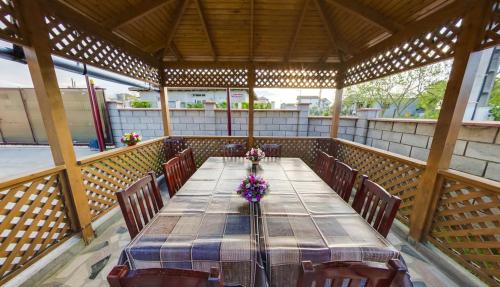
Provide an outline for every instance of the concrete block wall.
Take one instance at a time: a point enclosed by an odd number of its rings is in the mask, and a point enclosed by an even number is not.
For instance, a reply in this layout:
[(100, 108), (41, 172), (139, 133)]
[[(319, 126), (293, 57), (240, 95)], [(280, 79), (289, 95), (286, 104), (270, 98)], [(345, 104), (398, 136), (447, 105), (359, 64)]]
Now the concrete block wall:
[[(313, 117), (309, 117), (308, 131), (307, 135), (317, 137), (330, 137), (331, 122), (332, 124), (331, 117), (321, 116), (317, 116)], [(353, 141), (355, 137), (356, 129), (356, 125), (358, 118), (354, 117), (341, 117), (339, 126), (338, 137), (344, 139)]]
[[(462, 126), (455, 146), (450, 168), (460, 171), (494, 180), (500, 181), (500, 122), (496, 123), (492, 122), (465, 122)], [(427, 160), (435, 129), (436, 121), (432, 120), (373, 119), (369, 120), (369, 127), (365, 144), (374, 147), (425, 161)]]

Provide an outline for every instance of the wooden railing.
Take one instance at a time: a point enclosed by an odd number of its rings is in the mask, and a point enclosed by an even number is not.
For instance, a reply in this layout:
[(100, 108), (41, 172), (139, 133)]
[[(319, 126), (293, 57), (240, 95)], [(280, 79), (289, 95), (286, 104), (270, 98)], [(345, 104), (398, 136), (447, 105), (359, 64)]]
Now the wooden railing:
[[(31, 264), (50, 250), (78, 231), (71, 203), (67, 200), (70, 193), (66, 180), (64, 165), (30, 175), (0, 183), (0, 284)], [(489, 284), (494, 285), (499, 283), (500, 195), (500, 183), (454, 171), (439, 171), (442, 188), (440, 198), (434, 214), (433, 221), (426, 238), (444, 252)], [(419, 181), (426, 166), (424, 162), (363, 145), (339, 139), (300, 137), (254, 137), (256, 147), (265, 143), (277, 143), (282, 145), (282, 157), (299, 157), (312, 167), (319, 149), (324, 150), (360, 171), (360, 175), (365, 174), (403, 200), (398, 215), (400, 221), (409, 225)], [(130, 147), (121, 148), (83, 158), (77, 162), (81, 168), (88, 199), (89, 210), (94, 221), (117, 204), (115, 193), (151, 170), (161, 175), (161, 164), (169, 159), (163, 143), (163, 137)], [(193, 148), (197, 164), (201, 165), (209, 156), (223, 156), (223, 145), (229, 143), (248, 144), (248, 137), (205, 136), (188, 136), (183, 138), (187, 146)]]
[(441, 250), (470, 271), (492, 286), (500, 286), (500, 183), (460, 172), (451, 170), (444, 170), (439, 172), (441, 188), (440, 196), (427, 239)]
[(131, 147), (126, 147), (113, 150), (86, 157), (77, 162), (81, 166), (84, 183), (86, 190), (91, 214), (93, 219), (103, 215), (113, 207), (117, 202), (115, 194), (118, 191), (125, 188), (130, 184), (150, 171), (154, 171), (158, 177), (162, 172), (161, 164), (166, 161), (163, 138), (143, 142)]
[(397, 216), (400, 221), (409, 226), (410, 215), (413, 209), (414, 200), (420, 178), (426, 166), (425, 162), (356, 143), (347, 140), (335, 139), (334, 149), (336, 158), (358, 170), (359, 174), (357, 182), (355, 186), (359, 186), (360, 177), (365, 174), (369, 176), (371, 180), (375, 181), (386, 189), (392, 194), (400, 197), (402, 201)]
[(43, 171), (0, 183), (0, 285), (30, 265), (49, 251), (63, 242), (76, 232), (72, 218), (73, 214), (71, 205), (68, 199), (70, 195), (67, 187), (64, 166), (59, 166)]

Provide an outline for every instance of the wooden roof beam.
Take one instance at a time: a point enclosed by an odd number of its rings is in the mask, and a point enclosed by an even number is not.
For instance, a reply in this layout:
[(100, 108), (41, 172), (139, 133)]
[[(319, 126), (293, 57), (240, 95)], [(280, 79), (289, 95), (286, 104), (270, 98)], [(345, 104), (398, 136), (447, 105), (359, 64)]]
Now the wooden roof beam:
[(295, 48), (296, 44), (305, 16), (306, 13), (310, 2), (310, 0), (305, 0), (296, 26), (295, 31), (293, 35), (290, 43), (288, 52), (285, 60), (288, 62), (292, 55)]
[(153, 56), (143, 51), (138, 47), (123, 38), (116, 35), (107, 28), (83, 15), (67, 5), (55, 0), (42, 0), (44, 8), (52, 12), (65, 22), (73, 25), (78, 28), (83, 30), (90, 34), (93, 34), (113, 44), (116, 48), (120, 48), (129, 53), (141, 59), (150, 65), (155, 66), (157, 62)]
[(403, 29), (404, 27), (402, 24), (395, 21), (384, 15), (376, 10), (369, 7), (361, 3), (357, 0), (327, 0), (332, 4), (340, 8), (348, 11), (368, 21), (369, 22), (386, 30), (389, 32), (394, 33)]
[(104, 26), (108, 27), (113, 30), (115, 30), (132, 22), (143, 17), (144, 17), (162, 7), (166, 4), (172, 0), (145, 0), (124, 12), (120, 13), (116, 18), (112, 18), (105, 22), (104, 21)]
[(250, 31), (249, 50), (249, 60), (252, 61), (253, 61), (254, 57), (254, 17), (255, 5), (254, 0), (250, 0)]
[(176, 10), (174, 14), (174, 18), (173, 23), (171, 27), (166, 36), (166, 38), (165, 42), (161, 43), (152, 48), (155, 50), (158, 50), (162, 48), (168, 48), (174, 37), (177, 30), (177, 28), (186, 10), (189, 5), (189, 0), (181, 0), (179, 5)]
[(335, 30), (330, 24), (325, 13), (325, 6), (323, 0), (314, 0), (321, 19), (328, 36), (332, 50), (337, 51), (340, 56), (343, 53), (350, 55), (357, 52), (357, 49), (349, 45)]
[(174, 55), (176, 57), (177, 61), (182, 61), (184, 60), (182, 55), (173, 41), (172, 41), (169, 48), (170, 48), (170, 49)]
[(217, 58), (217, 56), (213, 41), (207, 24), (206, 19), (203, 8), (201, 4), (200, 0), (194, 0), (196, 4), (198, 12), (199, 12), (200, 18), (204, 32), (207, 38), (212, 55), (214, 59), (215, 62)]

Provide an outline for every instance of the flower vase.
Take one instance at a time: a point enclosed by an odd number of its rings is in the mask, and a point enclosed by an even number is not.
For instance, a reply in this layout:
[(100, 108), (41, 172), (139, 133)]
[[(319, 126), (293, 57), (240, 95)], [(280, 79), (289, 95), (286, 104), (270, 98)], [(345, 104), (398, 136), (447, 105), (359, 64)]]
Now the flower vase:
[(252, 160), (252, 172), (255, 174), (257, 170), (257, 166), (259, 165), (259, 161), (257, 160)]
[(138, 143), (136, 142), (131, 142), (127, 143), (127, 146), (132, 147), (130, 146), (134, 146)]

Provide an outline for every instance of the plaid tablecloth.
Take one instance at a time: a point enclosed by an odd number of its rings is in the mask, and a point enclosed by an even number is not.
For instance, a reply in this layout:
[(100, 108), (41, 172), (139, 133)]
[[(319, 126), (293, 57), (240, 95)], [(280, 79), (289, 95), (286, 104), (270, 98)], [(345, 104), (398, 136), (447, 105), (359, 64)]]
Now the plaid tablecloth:
[(241, 158), (209, 158), (180, 190), (124, 250), (121, 261), (128, 264), (132, 269), (158, 267), (193, 269), (207, 271), (213, 266), (219, 267), (225, 283), (249, 286), (295, 286), (302, 260), (310, 260), (316, 263), (335, 260), (364, 260), (385, 262), (391, 258), (399, 257), (399, 253), (370, 226), (301, 160), (293, 158), (263, 159), (256, 172), (270, 182), (270, 194), (265, 197), (258, 208), (254, 209), (242, 198), (236, 195), (235, 191), (241, 179), (250, 172), (251, 166), (250, 162)]

